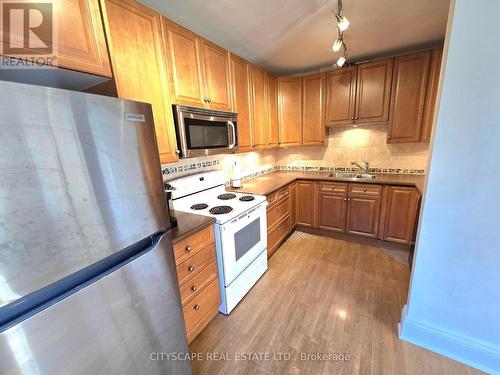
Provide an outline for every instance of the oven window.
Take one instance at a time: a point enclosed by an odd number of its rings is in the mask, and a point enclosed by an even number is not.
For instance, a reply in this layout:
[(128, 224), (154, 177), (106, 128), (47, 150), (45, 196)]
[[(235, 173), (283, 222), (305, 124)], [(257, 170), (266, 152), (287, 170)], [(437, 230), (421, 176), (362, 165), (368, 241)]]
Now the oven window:
[(235, 233), (235, 248), (236, 262), (242, 257), (257, 244), (260, 242), (260, 218), (258, 218), (243, 228), (239, 231)]
[(184, 119), (188, 149), (199, 149), (222, 148), (226, 147), (230, 144), (227, 123), (222, 121), (211, 121), (187, 118)]

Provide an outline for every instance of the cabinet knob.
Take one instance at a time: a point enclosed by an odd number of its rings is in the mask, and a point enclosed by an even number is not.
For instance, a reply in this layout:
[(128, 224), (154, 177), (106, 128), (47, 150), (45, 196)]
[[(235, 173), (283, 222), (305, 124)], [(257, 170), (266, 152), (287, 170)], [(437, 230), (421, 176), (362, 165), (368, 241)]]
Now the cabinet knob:
[(194, 310), (199, 310), (200, 309), (200, 305), (196, 304), (194, 306)]
[(391, 136), (389, 135), (388, 134), (387, 139), (391, 139)]
[(205, 104), (206, 103), (208, 102), (208, 98), (206, 96), (204, 99)]
[(366, 192), (367, 190), (367, 188), (363, 188), (363, 192)]
[(197, 290), (197, 288), (194, 284), (191, 288), (191, 289), (193, 292)]
[(211, 98), (207, 98), (209, 104), (210, 102), (211, 104), (212, 100)]
[(189, 253), (190, 252), (192, 251), (192, 247), (190, 246), (186, 246), (185, 251)]
[(357, 116), (356, 115), (355, 120), (358, 120), (360, 118)]
[(188, 269), (189, 273), (190, 272), (194, 271), (194, 266), (189, 266)]
[(356, 118), (353, 116), (352, 115), (351, 120), (354, 120)]
[(344, 198), (344, 201), (347, 201), (347, 198)]

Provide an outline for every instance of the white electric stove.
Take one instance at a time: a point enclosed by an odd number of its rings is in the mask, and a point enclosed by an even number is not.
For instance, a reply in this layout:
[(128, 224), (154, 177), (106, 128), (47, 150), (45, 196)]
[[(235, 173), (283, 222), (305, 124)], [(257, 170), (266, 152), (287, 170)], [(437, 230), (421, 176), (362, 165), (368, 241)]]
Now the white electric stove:
[(226, 191), (224, 173), (220, 171), (214, 171), (196, 174), (169, 181), (166, 188), (172, 192), (171, 202), (173, 210), (213, 217), (217, 220), (214, 226), (215, 232), (218, 269), (222, 303), (218, 310), (225, 314), (229, 314), (267, 269), (267, 233), (266, 210), (267, 202), (264, 196)]

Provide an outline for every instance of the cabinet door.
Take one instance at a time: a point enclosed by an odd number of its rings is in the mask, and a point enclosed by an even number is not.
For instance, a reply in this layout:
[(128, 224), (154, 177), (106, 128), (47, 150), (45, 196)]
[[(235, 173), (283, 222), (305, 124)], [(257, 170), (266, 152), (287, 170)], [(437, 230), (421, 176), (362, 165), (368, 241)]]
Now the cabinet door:
[[(111, 71), (109, 59), (99, 7), (98, 0), (58, 0), (53, 2), (53, 16), (58, 22), (56, 53), (57, 59), (56, 63), (60, 67), (103, 76), (111, 77)], [(23, 36), (16, 33), (14, 29), (10, 34), (4, 36), (3, 40), (9, 40), (10, 38), (22, 40)], [(50, 47), (52, 41), (42, 38), (43, 43)], [(36, 48), (31, 49), (27, 49), (25, 53), (36, 52)]]
[(380, 198), (359, 196), (350, 196), (348, 199), (348, 205), (346, 227), (346, 231), (347, 233), (376, 238), (378, 235), (379, 219), (381, 202)]
[(345, 230), (347, 207), (347, 197), (344, 195), (337, 195), (319, 192), (318, 203), (318, 227), (322, 229), (339, 232), (344, 232)]
[(438, 87), (440, 74), (442, 55), (442, 48), (434, 48), (431, 52), (429, 71), (424, 109), (422, 128), (420, 139), (420, 141), (428, 143), (430, 140), (436, 105)]
[(278, 118), (277, 97), (278, 99), (277, 86), (277, 78), (268, 74), (268, 104), (269, 115), (268, 142), (268, 146), (272, 148), (278, 147), (279, 137)]
[(418, 207), (420, 199), (420, 193), (414, 188), (410, 187), (384, 186), (380, 231), (380, 238), (384, 240), (405, 244), (409, 244), (412, 242), (414, 233)]
[(384, 60), (361, 64), (357, 68), (357, 89), (355, 120), (356, 123), (387, 123), (389, 118), (389, 111), (393, 62), (393, 58)]
[(164, 18), (164, 37), (167, 48), (168, 58), (168, 65), (171, 78), (172, 93), (174, 104), (185, 104), (197, 106), (205, 106), (206, 103), (203, 91), (202, 75), (199, 37), (195, 34), (184, 28)]
[(297, 224), (297, 183), (295, 182), (290, 185), (290, 223), (291, 229), (293, 232), (293, 230)]
[(238, 142), (239, 146), (238, 151), (249, 151), (252, 147), (252, 135), (251, 112), (251, 99), (250, 76), (250, 64), (246, 61), (234, 55), (230, 55), (230, 62), (232, 82), (232, 110), (238, 113), (238, 121), (237, 125), (238, 131)]
[(339, 125), (346, 125), (354, 123), (355, 98), (356, 86), (356, 67), (350, 67), (327, 72), (326, 105), (326, 125), (330, 126)]
[(251, 67), (252, 97), (252, 119), (253, 141), (253, 147), (261, 149), (267, 147), (268, 141), (268, 133), (267, 135), (269, 117), (268, 112), (267, 85), (267, 75), (265, 71), (253, 65)]
[(316, 202), (315, 195), (316, 197), (315, 181), (298, 181), (296, 186), (297, 192), (297, 224), (302, 226), (313, 227), (315, 226), (316, 206)]
[(419, 53), (401, 56), (395, 58), (393, 85), (392, 89), (391, 110), (387, 139), (391, 143), (398, 143), (419, 142), (421, 134), (425, 99), (430, 57), (430, 51), (427, 51)]
[(280, 77), (278, 80), (278, 113), (280, 146), (295, 146), (300, 145), (301, 141), (302, 106), (301, 79), (300, 77)]
[(325, 87), (326, 77), (325, 73), (321, 73), (304, 77), (302, 85), (303, 93), (303, 100), (302, 104), (303, 108), (302, 135), (302, 145), (323, 145), (325, 138)]
[(158, 14), (134, 1), (126, 0), (104, 0), (102, 4), (103, 14), (109, 45), (117, 91), (119, 97), (148, 103), (152, 105), (153, 116), (161, 163), (177, 161), (175, 134), (171, 105), (169, 97), (161, 30), (161, 19)]
[(202, 39), (201, 42), (202, 47), (204, 87), (205, 96), (208, 102), (207, 106), (213, 109), (226, 110), (230, 110), (230, 97), (231, 93), (230, 86), (229, 60), (228, 51), (206, 40)]

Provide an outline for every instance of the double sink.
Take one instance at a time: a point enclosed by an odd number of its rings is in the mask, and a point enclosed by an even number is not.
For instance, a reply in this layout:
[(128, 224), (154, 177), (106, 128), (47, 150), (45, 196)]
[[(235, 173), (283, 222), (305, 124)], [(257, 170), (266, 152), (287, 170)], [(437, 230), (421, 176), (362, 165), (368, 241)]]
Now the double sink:
[(340, 178), (351, 181), (358, 181), (371, 180), (376, 178), (376, 175), (372, 174), (361, 173), (341, 172), (336, 172), (334, 173), (330, 173), (329, 172), (328, 177), (336, 178)]

